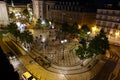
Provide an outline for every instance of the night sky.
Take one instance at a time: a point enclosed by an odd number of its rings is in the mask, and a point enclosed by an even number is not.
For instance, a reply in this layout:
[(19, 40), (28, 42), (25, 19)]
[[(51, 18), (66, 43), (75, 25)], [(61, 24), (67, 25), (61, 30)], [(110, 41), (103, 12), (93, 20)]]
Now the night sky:
[[(108, 2), (116, 2), (116, 1), (120, 1), (120, 0), (95, 0), (95, 1), (98, 4), (108, 3)], [(32, 2), (32, 0), (13, 0), (13, 2), (15, 2), (15, 3), (29, 3), (29, 2)], [(63, 1), (79, 1), (79, 0), (63, 0)], [(81, 1), (92, 1), (92, 0), (81, 0)], [(5, 0), (5, 1), (10, 2), (11, 0)], [(4, 0), (0, 0), (0, 1), (4, 1)], [(60, 1), (60, 0), (56, 0), (56, 1)], [(55, 0), (54, 0), (55, 1)]]
[(98, 4), (102, 4), (107, 3), (116, 2), (120, 1), (120, 0), (96, 0), (97, 5)]

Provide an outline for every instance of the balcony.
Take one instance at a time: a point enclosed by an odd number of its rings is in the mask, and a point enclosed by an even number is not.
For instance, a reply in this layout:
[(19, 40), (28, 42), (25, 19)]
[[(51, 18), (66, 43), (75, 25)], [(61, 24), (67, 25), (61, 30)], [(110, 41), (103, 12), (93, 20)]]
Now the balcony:
[(113, 22), (120, 23), (120, 20), (116, 20), (110, 19), (103, 18), (105, 19), (101, 18), (96, 18), (96, 20), (104, 21)]
[(96, 25), (104, 28), (113, 29), (118, 29), (116, 30), (120, 29), (119, 27), (113, 26), (109, 26), (101, 24), (96, 24)]
[(97, 12), (97, 14), (102, 15), (113, 16), (119, 16), (120, 14), (120, 13), (116, 13), (112, 12), (112, 13), (107, 12), (105, 13), (101, 12)]

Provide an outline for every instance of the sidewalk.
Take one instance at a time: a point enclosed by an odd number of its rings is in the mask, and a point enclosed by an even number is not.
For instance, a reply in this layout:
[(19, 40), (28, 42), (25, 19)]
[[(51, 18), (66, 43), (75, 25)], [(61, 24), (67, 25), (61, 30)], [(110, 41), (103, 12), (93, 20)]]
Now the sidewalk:
[(58, 66), (54, 64), (51, 64), (51, 67), (47, 68), (47, 70), (55, 73), (60, 73), (68, 75), (71, 75), (84, 73), (88, 71), (89, 71), (96, 66), (97, 66), (98, 63), (99, 65), (99, 61), (95, 60), (97, 61), (93, 60), (91, 60), (85, 64), (84, 62), (84, 66), (81, 66), (81, 64), (70, 66)]
[(43, 68), (38, 64), (36, 62), (32, 64), (28, 63), (32, 60), (28, 55), (24, 55), (26, 56), (23, 56), (19, 58), (29, 72), (33, 74), (33, 75), (39, 79), (36, 80), (67, 80), (63, 74), (59, 74), (53, 73), (48, 71)]
[[(47, 70), (42, 67), (37, 63), (35, 61), (32, 65), (30, 62), (32, 59), (29, 55), (25, 54), (27, 55), (22, 56), (19, 58), (20, 60), (28, 71), (34, 75), (37, 79), (38, 80), (90, 80), (90, 78), (94, 77), (98, 72), (101, 68), (104, 63), (105, 62), (100, 62), (95, 65), (91, 70), (85, 72), (74, 74), (70, 75), (72, 74), (66, 74), (68, 75), (64, 74), (65, 71), (64, 70), (59, 72), (60, 73), (51, 72)], [(75, 71), (75, 72), (76, 73), (78, 70)], [(70, 67), (66, 67), (69, 68), (70, 70)]]
[(120, 44), (120, 40), (118, 40), (111, 38), (110, 40), (109, 38), (109, 42), (113, 44)]
[(34, 76), (38, 78), (37, 80), (91, 80), (89, 79), (95, 76), (93, 75), (96, 75), (99, 71), (104, 63), (105, 62), (101, 62), (101, 61), (97, 64), (89, 71), (85, 72), (81, 74), (68, 75), (62, 74), (62, 71), (60, 74), (48, 71), (43, 68), (38, 64), (36, 62), (32, 64), (28, 63), (33, 59), (30, 59), (32, 58), (27, 55), (24, 56), (20, 57), (21, 62), (23, 63), (26, 68), (27, 70), (28, 68), (28, 71), (34, 75)]

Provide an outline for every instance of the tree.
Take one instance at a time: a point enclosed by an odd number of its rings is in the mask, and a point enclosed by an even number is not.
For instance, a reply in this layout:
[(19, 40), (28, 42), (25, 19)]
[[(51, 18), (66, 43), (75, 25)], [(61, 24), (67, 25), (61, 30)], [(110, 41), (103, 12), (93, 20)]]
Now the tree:
[(20, 38), (21, 42), (24, 43), (25, 47), (28, 47), (27, 44), (31, 44), (33, 41), (33, 35), (27, 30), (25, 30), (25, 31), (21, 33)]
[(63, 23), (61, 27), (59, 33), (61, 34), (57, 36), (60, 36), (61, 39), (64, 39), (66, 35), (69, 35), (71, 30), (70, 29), (71, 26), (70, 26), (67, 22)]
[(82, 60), (81, 65), (83, 65), (83, 62), (84, 60), (93, 56), (93, 54), (90, 54), (89, 50), (87, 50), (89, 49), (83, 46), (78, 46), (78, 49), (74, 50), (76, 51), (76, 55)]
[(22, 13), (23, 13), (23, 14), (26, 18), (27, 22), (28, 21), (30, 17), (28, 9), (26, 9), (28, 8), (24, 9)]
[(20, 35), (20, 31), (18, 29), (17, 25), (14, 23), (10, 23), (7, 27), (8, 31), (16, 38), (16, 42), (17, 40)]
[(72, 26), (70, 25), (66, 22), (64, 23), (63, 23), (61, 27), (62, 33), (65, 33), (63, 34), (68, 36), (69, 34), (69, 37), (75, 38), (73, 37), (78, 37), (78, 33), (79, 31), (77, 22), (76, 24), (75, 22)]
[(20, 36), (20, 32), (17, 28), (17, 30), (15, 30), (13, 34), (16, 39), (17, 42), (17, 38)]
[(41, 20), (39, 19), (37, 19), (36, 24), (36, 28), (39, 28), (37, 29), (41, 28)]
[(82, 46), (78, 46), (78, 49), (76, 49), (76, 55), (82, 60), (86, 58), (85, 54), (87, 53), (87, 49), (86, 48)]
[(23, 15), (29, 18), (29, 12), (27, 8), (25, 9), (24, 9), (22, 13), (23, 13)]
[(83, 42), (82, 46), (79, 46), (77, 50), (76, 48), (76, 56), (77, 54), (80, 59), (85, 59), (91, 57), (95, 54), (96, 55), (103, 54), (103, 56), (108, 48), (109, 50), (109, 42), (107, 37), (106, 36), (106, 32), (105, 34), (103, 27), (100, 31), (100, 33), (92, 39), (87, 48), (85, 42)]
[(89, 36), (88, 32), (90, 32), (90, 28), (86, 25), (83, 25), (80, 30), (79, 32), (80, 38), (85, 38)]
[(14, 23), (10, 23), (7, 27), (8, 31), (12, 34), (14, 34), (14, 30), (15, 32), (18, 28), (16, 24)]
[(45, 20), (45, 24), (43, 24), (43, 26), (48, 27), (50, 26), (50, 24), (48, 20), (46, 18)]
[(77, 22), (76, 24), (75, 22), (70, 28), (70, 32), (73, 37), (74, 35), (74, 37), (78, 35), (79, 31)]
[(71, 29), (70, 31), (70, 25), (66, 22), (62, 24), (61, 28), (62, 32), (66, 33), (70, 33)]
[(86, 42), (88, 39), (90, 33), (90, 29), (87, 25), (83, 25), (80, 30), (79, 32), (80, 42), (85, 48), (87, 46)]
[(21, 43), (25, 42), (26, 35), (25, 37), (24, 32), (22, 32), (22, 34), (21, 32), (19, 38), (21, 42)]
[(14, 23), (10, 23), (7, 27), (8, 31), (13, 35), (14, 35), (15, 39), (16, 37), (16, 42), (18, 37), (19, 37), (20, 33), (20, 31), (18, 29), (17, 25)]
[(106, 38), (106, 33), (105, 33), (103, 28), (101, 29), (99, 34), (93, 38), (89, 45), (89, 48), (90, 52), (91, 52), (98, 55), (99, 54), (105, 54), (106, 50), (109, 49), (109, 42), (107, 36)]
[(9, 14), (9, 18), (11, 18), (11, 19), (15, 18), (15, 14), (13, 12)]
[(25, 41), (29, 44), (31, 44), (33, 41), (33, 36), (34, 35), (30, 34), (26, 37), (27, 40)]

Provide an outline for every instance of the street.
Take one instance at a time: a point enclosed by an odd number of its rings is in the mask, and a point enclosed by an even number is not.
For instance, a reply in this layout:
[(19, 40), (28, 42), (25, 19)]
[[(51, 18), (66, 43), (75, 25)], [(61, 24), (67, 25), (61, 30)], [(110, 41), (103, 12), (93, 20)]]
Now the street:
[(118, 71), (120, 71), (120, 67), (119, 69), (120, 65), (119, 64), (118, 66), (119, 62), (120, 57), (119, 59), (120, 51), (120, 47), (114, 45), (110, 45), (110, 51), (109, 49), (110, 57), (104, 61), (106, 61), (106, 62), (97, 75), (93, 78), (90, 80), (115, 80), (120, 80), (120, 77), (119, 79), (118, 78), (120, 74)]
[[(54, 66), (53, 64), (50, 68), (45, 69), (37, 63), (35, 61), (32, 65), (30, 62), (32, 60), (34, 60), (28, 55), (27, 54), (22, 56), (23, 55), (18, 54), (19, 56), (19, 58), (14, 60), (12, 60), (12, 64), (17, 67), (14, 68), (19, 72), (20, 76), (26, 69), (36, 77), (39, 79), (52, 80), (90, 80), (91, 77), (91, 80), (111, 80), (111, 79), (115, 80), (119, 80), (120, 71), (119, 66), (120, 68), (120, 62), (119, 58), (120, 54), (120, 47), (117, 47), (113, 45), (110, 45), (110, 49), (109, 51), (110, 55), (107, 59), (99, 61), (96, 65), (91, 65), (94, 63), (90, 63), (91, 66), (91, 69), (88, 68), (89, 64), (87, 64), (88, 65), (82, 67), (79, 65), (75, 66), (74, 63), (75, 65), (77, 60), (78, 62), (78, 60), (73, 52), (69, 53), (68, 51), (73, 47), (74, 47), (74, 44), (66, 44), (65, 47), (64, 51), (64, 55), (65, 59), (63, 60), (60, 58), (63, 56), (62, 53), (63, 49), (60, 44), (60, 46), (47, 47), (45, 53), (44, 50), (46, 49), (40, 50), (36, 47), (39, 45), (36, 45), (33, 50), (34, 54), (32, 53), (28, 53), (31, 54), (34, 58), (35, 55), (39, 55), (40, 53), (44, 53), (46, 55), (50, 58), (50, 54), (49, 53), (53, 51), (58, 50), (55, 55), (55, 56), (52, 57)], [(17, 53), (19, 48), (14, 48), (17, 46), (15, 46), (9, 41), (8, 40), (7, 44), (10, 45), (13, 50), (15, 49), (16, 54)], [(55, 65), (55, 62), (57, 62), (57, 65)], [(52, 50), (49, 48), (53, 48)], [(60, 65), (62, 66), (59, 66)]]

